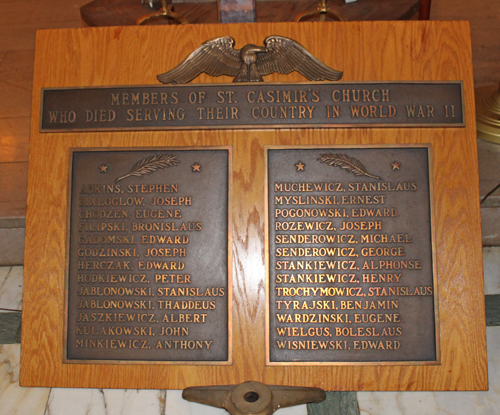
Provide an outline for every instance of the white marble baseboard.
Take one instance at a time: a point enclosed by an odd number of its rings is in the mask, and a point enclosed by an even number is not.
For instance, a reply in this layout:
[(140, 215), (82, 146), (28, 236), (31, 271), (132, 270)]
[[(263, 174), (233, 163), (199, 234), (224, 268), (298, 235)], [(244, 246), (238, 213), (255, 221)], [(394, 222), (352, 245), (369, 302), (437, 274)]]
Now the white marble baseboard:
[(92, 415), (164, 415), (167, 391), (149, 390), (89, 389), (76, 389), (52, 388), (47, 405), (47, 409), (44, 415)]
[(500, 414), (500, 327), (487, 327), (487, 339), (489, 382), (489, 391), (485, 392), (357, 392), (360, 415), (482, 415), (489, 415)]
[[(166, 391), (152, 390), (74, 389), (53, 388), (48, 399), (47, 409), (44, 415), (68, 415), (69, 408), (71, 408), (71, 415), (223, 415), (228, 413), (223, 409), (185, 401), (182, 397), (182, 390), (170, 390)], [(280, 409), (278, 415), (307, 415), (306, 404), (295, 407)]]
[(21, 310), (22, 302), (23, 270), (25, 269), (21, 266), (16, 266), (12, 267), (0, 267), (0, 309)]
[(500, 294), (500, 247), (483, 247), (483, 263), (484, 273), (485, 295), (493, 295)]
[(0, 413), (4, 415), (44, 415), (46, 412), (47, 403), (50, 391), (50, 388), (23, 388), (19, 386), (20, 362), (20, 344), (13, 344), (11, 345), (0, 345)]

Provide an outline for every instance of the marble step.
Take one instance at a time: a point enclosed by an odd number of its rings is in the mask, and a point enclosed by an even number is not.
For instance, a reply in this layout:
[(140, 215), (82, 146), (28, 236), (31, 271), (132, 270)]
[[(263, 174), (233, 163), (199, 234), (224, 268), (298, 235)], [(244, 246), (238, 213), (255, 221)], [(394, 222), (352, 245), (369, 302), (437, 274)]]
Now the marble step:
[(33, 72), (34, 50), (34, 29), (29, 33), (32, 37), (32, 45), (26, 40), (26, 46), (32, 48), (24, 50), (14, 49), (15, 45), (2, 38), (0, 42), (0, 99), (0, 265), (18, 265), (23, 264), (24, 247), (24, 230), (25, 226), (29, 136), (30, 124), (31, 88)]
[(25, 220), (24, 216), (19, 218), (0, 218), (0, 266), (17, 265), (22, 265), (24, 262), (24, 247), (25, 225)]
[(23, 265), (26, 205), (27, 174), (28, 164), (26, 160), (19, 162), (1, 162), (0, 167), (0, 266), (9, 265)]

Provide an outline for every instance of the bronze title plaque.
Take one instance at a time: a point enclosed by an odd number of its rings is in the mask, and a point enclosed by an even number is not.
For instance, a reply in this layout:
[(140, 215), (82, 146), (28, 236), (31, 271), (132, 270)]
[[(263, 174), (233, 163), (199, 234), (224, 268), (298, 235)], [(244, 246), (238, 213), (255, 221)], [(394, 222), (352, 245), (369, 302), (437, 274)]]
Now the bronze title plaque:
[(432, 203), (431, 146), (404, 146), (357, 147), (321, 147), (267, 148), (267, 264), (268, 274), (267, 297), (267, 359), (269, 365), (292, 364), (406, 364), (435, 364), (439, 362), (439, 346)]
[(463, 107), (463, 84), (457, 81), (439, 82), (414, 82), (290, 83), (251, 83), (108, 87), (66, 88), (48, 88), (42, 90), (40, 132), (140, 130), (211, 128), (262, 128), (387, 127), (463, 127), (465, 123)]
[(229, 364), (231, 360), (231, 305), (230, 194), (231, 149), (226, 147), (181, 149), (144, 148), (118, 151), (73, 149), (70, 156), (72, 174), (70, 179), (67, 290), (66, 362), (116, 362), (137, 363), (151, 361), (185, 364)]

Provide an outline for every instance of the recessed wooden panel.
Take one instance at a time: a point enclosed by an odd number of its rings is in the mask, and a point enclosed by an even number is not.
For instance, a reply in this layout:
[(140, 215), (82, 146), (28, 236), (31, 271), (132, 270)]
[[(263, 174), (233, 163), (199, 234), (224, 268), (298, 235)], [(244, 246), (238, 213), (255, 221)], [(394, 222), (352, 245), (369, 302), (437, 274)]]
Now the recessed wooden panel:
[[(315, 386), (330, 390), (484, 390), (487, 385), (479, 200), (469, 24), (462, 22), (354, 22), (350, 23), (330, 23), (207, 25), (175, 27), (112, 27), (96, 29), (42, 30), (37, 35), (31, 133), (25, 264), (21, 383), (25, 386), (180, 389), (189, 386), (239, 383), (250, 379), (272, 384)], [(433, 150), (432, 173), (435, 220), (434, 224), (440, 330), (440, 365), (407, 364), (384, 366), (344, 365), (266, 366), (265, 315), (266, 300), (265, 229), (265, 146), (392, 145), (431, 145)], [(206, 146), (232, 146), (233, 208), (231, 214), (233, 232), (232, 365), (79, 364), (63, 363), (64, 307), (69, 163), (68, 156), (71, 148), (104, 148), (109, 149), (199, 147)], [(208, 39), (228, 35), (235, 37), (237, 49), (248, 43), (260, 44), (265, 37), (273, 34), (290, 37), (298, 41), (325, 63), (344, 72), (343, 82), (420, 81), (462, 81), (465, 106), (465, 127), (440, 127), (285, 129), (88, 132), (40, 133), (41, 88), (140, 85), (156, 85), (156, 75), (174, 67), (192, 50)], [(269, 82), (306, 82), (300, 74), (267, 76)], [(193, 82), (202, 83), (232, 82), (229, 77), (211, 78), (202, 74)]]

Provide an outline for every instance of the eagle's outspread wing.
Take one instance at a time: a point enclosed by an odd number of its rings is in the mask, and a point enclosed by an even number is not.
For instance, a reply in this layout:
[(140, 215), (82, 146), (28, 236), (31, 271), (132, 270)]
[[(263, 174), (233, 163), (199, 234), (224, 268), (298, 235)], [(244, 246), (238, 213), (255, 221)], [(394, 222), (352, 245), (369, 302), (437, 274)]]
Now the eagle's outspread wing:
[(169, 71), (157, 76), (158, 80), (164, 84), (173, 83), (185, 83), (189, 82), (203, 72), (213, 76), (219, 76), (223, 75), (234, 76), (238, 74), (241, 64), (239, 52), (233, 48), (235, 42), (232, 37), (227, 36), (205, 41), (199, 48), (194, 51), (176, 67)]
[(276, 72), (283, 74), (288, 74), (296, 70), (311, 81), (321, 81), (326, 80), (333, 81), (337, 81), (342, 78), (343, 72), (332, 69), (323, 63), (309, 52), (307, 49), (297, 42), (289, 38), (278, 36), (270, 36), (265, 39), (264, 43), (267, 49), (267, 53), (259, 54), (258, 59), (256, 63), (259, 73), (263, 76)]

